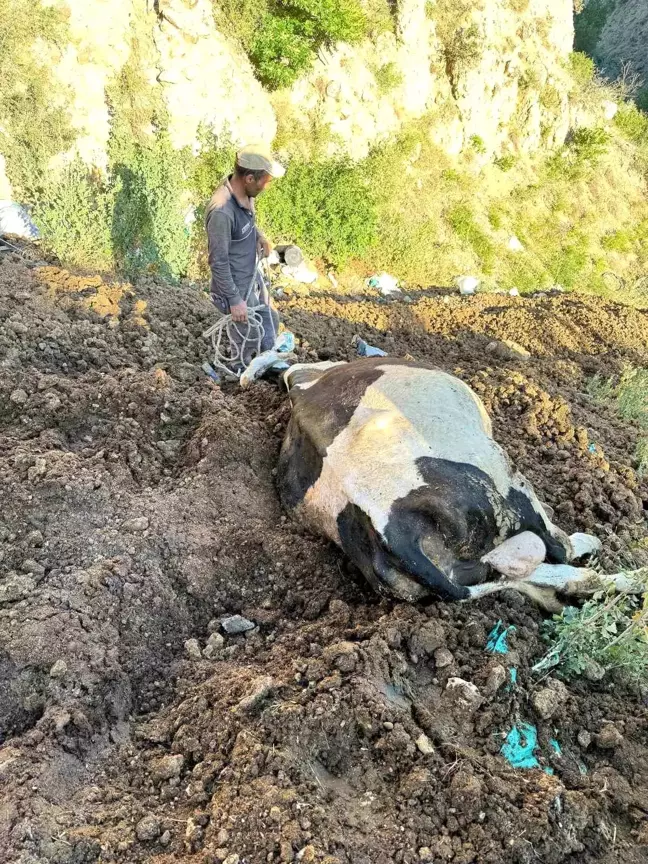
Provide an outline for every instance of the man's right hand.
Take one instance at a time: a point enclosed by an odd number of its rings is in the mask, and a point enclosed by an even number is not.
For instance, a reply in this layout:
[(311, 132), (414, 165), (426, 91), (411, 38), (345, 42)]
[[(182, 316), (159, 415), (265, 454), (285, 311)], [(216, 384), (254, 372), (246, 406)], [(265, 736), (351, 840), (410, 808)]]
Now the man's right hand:
[(244, 301), (239, 303), (230, 305), (230, 313), (234, 322), (239, 323), (246, 323), (248, 319), (247, 305)]

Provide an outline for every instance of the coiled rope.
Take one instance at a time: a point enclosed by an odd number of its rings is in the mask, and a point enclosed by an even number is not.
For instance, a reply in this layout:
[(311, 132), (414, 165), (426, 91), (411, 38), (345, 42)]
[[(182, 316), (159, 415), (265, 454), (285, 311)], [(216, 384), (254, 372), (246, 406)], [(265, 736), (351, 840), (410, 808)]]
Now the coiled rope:
[[(248, 352), (248, 348), (251, 343), (255, 346), (256, 354), (260, 354), (262, 342), (265, 335), (265, 330), (260, 311), (266, 307), (262, 304), (253, 307), (247, 306), (247, 323), (235, 322), (230, 313), (221, 315), (218, 321), (203, 333), (203, 338), (211, 338), (214, 354), (212, 365), (227, 376), (233, 376), (239, 378), (248, 365), (245, 361), (245, 357)], [(246, 305), (254, 287), (259, 269), (259, 260), (257, 257), (253, 276), (244, 298)], [(234, 339), (235, 334), (240, 340), (240, 346)], [(223, 347), (223, 341), (226, 336), (227, 348)]]

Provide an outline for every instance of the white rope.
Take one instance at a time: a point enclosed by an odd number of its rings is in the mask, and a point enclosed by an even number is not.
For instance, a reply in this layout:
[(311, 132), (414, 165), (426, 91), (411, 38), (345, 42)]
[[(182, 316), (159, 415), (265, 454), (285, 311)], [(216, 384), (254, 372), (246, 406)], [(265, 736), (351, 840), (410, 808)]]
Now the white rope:
[[(258, 312), (266, 307), (262, 304), (253, 307), (247, 306), (247, 322), (235, 322), (230, 314), (223, 314), (215, 324), (203, 333), (203, 338), (211, 338), (214, 354), (212, 365), (228, 376), (234, 376), (239, 378), (247, 366), (245, 359), (250, 343), (255, 343), (256, 355), (260, 354), (265, 331), (262, 317)], [(257, 279), (259, 262), (258, 257), (255, 263), (254, 274), (243, 301), (247, 304)], [(240, 339), (240, 348), (232, 338), (235, 333)], [(231, 368), (235, 363), (241, 368), (235, 370)], [(223, 347), (224, 336), (227, 340), (227, 348)], [(247, 327), (245, 333), (238, 327)]]

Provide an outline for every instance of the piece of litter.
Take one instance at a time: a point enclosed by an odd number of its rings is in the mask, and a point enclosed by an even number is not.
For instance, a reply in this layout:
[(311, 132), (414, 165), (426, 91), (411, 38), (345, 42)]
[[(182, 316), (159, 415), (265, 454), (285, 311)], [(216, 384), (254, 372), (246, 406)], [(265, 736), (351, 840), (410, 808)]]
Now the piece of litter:
[(339, 287), (339, 284), (337, 279), (334, 273), (330, 271), (327, 274), (328, 279), (335, 288)]
[(597, 449), (595, 444), (594, 443), (590, 443), (588, 446), (588, 451), (591, 453), (596, 453)]
[(317, 280), (317, 272), (309, 269), (303, 261), (302, 263), (297, 266), (283, 265), (281, 269), (282, 274), (294, 280), (303, 284), (311, 284)]
[(367, 281), (368, 286), (378, 290), (385, 296), (401, 292), (398, 279), (384, 272), (383, 273), (370, 277)]
[(376, 347), (372, 346), (359, 337), (356, 342), (356, 352), (358, 356), (365, 357), (381, 357), (388, 356), (386, 352)]
[(519, 297), (520, 295), (519, 290), (515, 287), (509, 290), (509, 296), (514, 297)]
[(538, 741), (537, 728), (531, 724), (524, 722), (519, 726), (514, 726), (508, 734), (500, 752), (514, 768), (527, 769), (540, 767), (539, 763), (534, 754)]
[(509, 650), (507, 639), (509, 633), (514, 633), (516, 629), (514, 625), (504, 628), (500, 619), (488, 635), (486, 650), (492, 653), (503, 654), (507, 654)]
[(550, 739), (550, 745), (554, 751), (556, 755), (561, 756), (562, 754), (562, 750), (560, 745), (556, 738), (552, 738), (554, 739)]
[(236, 635), (254, 629), (256, 625), (251, 621), (240, 615), (232, 615), (221, 620), (221, 625), (224, 631), (229, 635)]
[(204, 362), (201, 367), (205, 374), (210, 378), (216, 383), (220, 383), (221, 380), (219, 375), (215, 371), (211, 365), (208, 362)]
[(524, 247), (520, 240), (513, 234), (509, 239), (507, 244), (510, 251), (519, 252), (524, 251)]
[(517, 668), (513, 667), (509, 667), (509, 674), (510, 680), (505, 689), (508, 692), (514, 689), (517, 685)]
[(463, 275), (457, 278), (456, 283), (460, 294), (465, 296), (474, 294), (481, 281), (475, 277)]
[(23, 206), (8, 200), (0, 200), (0, 237), (8, 235), (12, 235), (25, 240), (36, 240), (40, 238), (40, 234), (38, 229), (31, 219), (27, 211)]
[(290, 352), (294, 351), (295, 345), (295, 338), (293, 333), (289, 331), (284, 331), (277, 336), (273, 348), (277, 352)]

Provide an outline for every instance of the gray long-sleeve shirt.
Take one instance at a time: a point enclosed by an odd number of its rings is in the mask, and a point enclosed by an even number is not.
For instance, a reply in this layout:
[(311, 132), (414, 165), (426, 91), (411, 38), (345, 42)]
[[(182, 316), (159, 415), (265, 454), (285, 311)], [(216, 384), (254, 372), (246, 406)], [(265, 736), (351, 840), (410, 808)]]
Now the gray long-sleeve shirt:
[(256, 226), (254, 208), (249, 210), (241, 205), (234, 195), (228, 177), (216, 190), (206, 210), (205, 221), (208, 239), (208, 257), (211, 274), (210, 291), (212, 295), (226, 300), (230, 306), (242, 302), (247, 296), (250, 286), (256, 277), (257, 250), (260, 234)]

